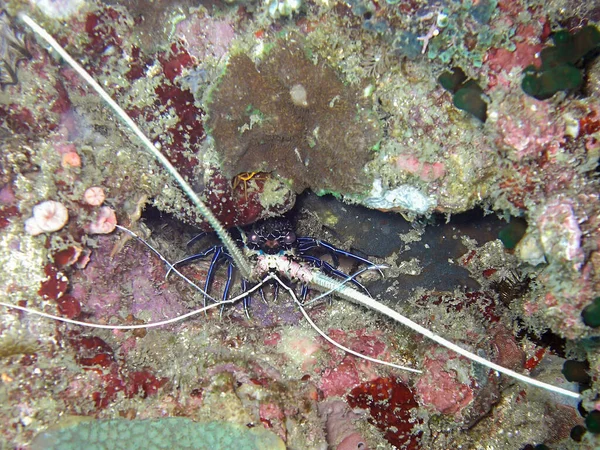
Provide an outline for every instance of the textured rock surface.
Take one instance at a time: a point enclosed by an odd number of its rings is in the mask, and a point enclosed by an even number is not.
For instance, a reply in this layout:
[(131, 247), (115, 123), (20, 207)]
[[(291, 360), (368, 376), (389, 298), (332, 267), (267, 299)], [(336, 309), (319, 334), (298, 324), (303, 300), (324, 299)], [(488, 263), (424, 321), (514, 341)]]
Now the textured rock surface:
[(321, 61), (316, 64), (306, 57), (307, 49), (303, 49), (297, 39), (289, 38), (275, 41), (272, 49), (255, 64), (249, 56), (243, 54), (232, 56), (219, 83), (211, 96), (209, 126), (217, 148), (223, 159), (223, 170), (230, 178), (242, 172), (273, 172), (291, 182), (298, 193), (309, 187), (315, 192), (364, 193), (370, 184), (363, 172), (364, 166), (373, 156), (373, 149), (381, 137), (378, 121), (357, 89), (344, 85), (333, 69)]

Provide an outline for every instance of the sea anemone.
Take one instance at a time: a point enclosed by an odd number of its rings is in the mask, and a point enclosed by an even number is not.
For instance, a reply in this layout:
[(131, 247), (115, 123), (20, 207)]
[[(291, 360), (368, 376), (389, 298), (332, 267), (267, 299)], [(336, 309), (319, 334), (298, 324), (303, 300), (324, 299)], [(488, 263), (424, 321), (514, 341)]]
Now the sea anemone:
[(25, 230), (30, 234), (35, 236), (45, 232), (53, 232), (62, 229), (68, 221), (69, 217), (67, 208), (61, 203), (56, 201), (49, 200), (36, 205), (33, 209), (33, 216), (25, 221)]

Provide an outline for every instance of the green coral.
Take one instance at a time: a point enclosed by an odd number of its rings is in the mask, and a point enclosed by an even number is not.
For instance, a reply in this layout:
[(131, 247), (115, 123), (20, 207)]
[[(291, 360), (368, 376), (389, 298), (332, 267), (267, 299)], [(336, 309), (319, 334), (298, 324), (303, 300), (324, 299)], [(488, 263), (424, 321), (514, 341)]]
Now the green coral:
[(562, 373), (566, 380), (570, 382), (579, 383), (584, 385), (590, 383), (591, 378), (588, 372), (590, 371), (589, 363), (586, 361), (566, 360), (563, 365)]
[(32, 450), (49, 450), (56, 449), (65, 450), (85, 448), (89, 450), (115, 450), (119, 449), (136, 450), (170, 450), (174, 448), (181, 450), (223, 450), (227, 449), (250, 450), (284, 450), (285, 446), (279, 437), (262, 427), (249, 428), (245, 426), (226, 422), (218, 422), (198, 423), (186, 418), (174, 417), (170, 418), (141, 420), (131, 420), (119, 419), (86, 421), (64, 428), (47, 430), (39, 434), (31, 444)]
[(600, 434), (600, 411), (595, 410), (591, 412), (586, 416), (585, 422), (587, 429), (592, 433), (596, 434)]

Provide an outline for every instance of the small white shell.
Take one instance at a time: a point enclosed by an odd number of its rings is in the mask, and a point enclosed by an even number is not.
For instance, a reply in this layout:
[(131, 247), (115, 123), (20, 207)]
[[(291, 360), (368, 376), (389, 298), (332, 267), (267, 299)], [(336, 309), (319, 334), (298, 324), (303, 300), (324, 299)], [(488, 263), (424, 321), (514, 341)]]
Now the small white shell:
[(306, 107), (308, 106), (306, 89), (300, 84), (295, 84), (290, 90), (290, 94), (292, 102), (297, 106)]

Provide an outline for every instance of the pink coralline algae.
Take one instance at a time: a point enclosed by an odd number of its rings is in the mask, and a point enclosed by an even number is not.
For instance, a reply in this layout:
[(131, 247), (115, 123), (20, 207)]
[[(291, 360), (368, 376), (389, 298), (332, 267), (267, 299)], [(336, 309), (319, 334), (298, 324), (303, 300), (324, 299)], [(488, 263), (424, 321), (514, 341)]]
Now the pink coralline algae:
[[(322, 392), (324, 397), (338, 396), (343, 395), (350, 389), (360, 383), (361, 379), (377, 378), (376, 377), (370, 363), (349, 355), (339, 356), (338, 350), (332, 347), (327, 347), (331, 353), (332, 359), (328, 367), (323, 371), (321, 379), (318, 385)], [(377, 333), (369, 333), (364, 329), (360, 329), (350, 333), (335, 329), (330, 329), (327, 334), (337, 342), (358, 352), (366, 356), (377, 358), (382, 358), (387, 346), (381, 341)]]
[(504, 325), (498, 323), (491, 328), (490, 329), (490, 335), (494, 336), (492, 343), (494, 350), (494, 362), (505, 367), (518, 371), (524, 367), (525, 363), (525, 353), (518, 343), (513, 335)]
[(150, 281), (142, 276), (142, 274), (137, 274), (131, 281), (133, 296), (131, 308), (131, 312), (136, 316), (143, 313), (150, 314), (152, 322), (183, 314), (185, 311), (177, 294), (168, 290), (164, 290), (156, 286)]
[(463, 410), (470, 405), (474, 398), (472, 383), (467, 371), (470, 371), (470, 363), (461, 357), (451, 356), (445, 349), (436, 351), (435, 357), (426, 357), (422, 364), (423, 374), (416, 385), (416, 393), (420, 403), (439, 413), (453, 415), (458, 418)]
[(323, 393), (324, 397), (339, 396), (345, 394), (348, 390), (350, 388), (356, 385), (360, 382), (358, 371), (352, 357), (348, 356), (338, 365), (332, 369), (327, 369), (323, 374), (319, 383), (319, 387)]
[(583, 327), (581, 316), (582, 309), (596, 297), (598, 291), (594, 281), (590, 276), (591, 269), (590, 264), (585, 264), (581, 270), (581, 274), (575, 283), (569, 284), (564, 283), (556, 284), (556, 275), (550, 271), (542, 273), (538, 278), (539, 283), (551, 287), (543, 296), (538, 297), (536, 303), (528, 307), (536, 313), (540, 311), (547, 311), (554, 325), (554, 330), (569, 339), (577, 339), (581, 334)]
[[(521, 39), (515, 43), (515, 47), (512, 51), (505, 48), (491, 48), (487, 54), (487, 62), (492, 70), (499, 72), (503, 70), (508, 73), (515, 69), (522, 69), (532, 64), (539, 65), (541, 62), (538, 55), (543, 46), (539, 41), (547, 38), (550, 31), (550, 24), (545, 18), (540, 18), (536, 21), (532, 21), (526, 24), (517, 24), (515, 34)], [(515, 15), (510, 18), (506, 17), (505, 20), (513, 23), (518, 21), (518, 12), (514, 12)]]
[(517, 42), (514, 51), (510, 51), (504, 48), (495, 48), (490, 50), (488, 54), (488, 62), (492, 68), (498, 71), (503, 70), (509, 72), (515, 68), (523, 68), (529, 65), (535, 59), (535, 55), (542, 49), (542, 44), (533, 44), (525, 42)]
[(66, 19), (76, 14), (85, 4), (85, 0), (33, 0), (32, 3), (48, 17), (62, 19)]
[(545, 152), (551, 156), (557, 153), (565, 140), (565, 122), (556, 119), (556, 112), (551, 104), (528, 97), (522, 94), (519, 102), (513, 105), (508, 102), (501, 105), (498, 111), (497, 129), (500, 136), (499, 147), (506, 149), (508, 158), (518, 161), (529, 159), (536, 159)]
[(399, 169), (413, 174), (425, 181), (434, 181), (444, 176), (446, 171), (444, 164), (442, 162), (428, 163), (420, 161), (415, 155), (400, 155), (396, 160), (395, 164)]
[[(160, 289), (164, 282), (165, 270), (162, 264), (142, 247), (134, 245), (128, 246), (113, 256), (111, 252), (112, 236), (98, 236), (99, 247), (92, 253), (90, 262), (85, 269), (76, 271), (71, 274), (72, 287), (70, 294), (80, 302), (84, 312), (95, 320), (105, 320), (120, 315), (124, 317), (130, 314), (139, 314), (143, 311), (147, 311), (153, 320), (160, 320), (183, 312), (183, 308), (176, 300), (176, 295), (167, 289)], [(132, 295), (123, 295), (129, 291)]]
[(368, 450), (367, 444), (364, 438), (357, 432), (355, 422), (361, 419), (361, 415), (356, 413), (351, 410), (346, 402), (339, 400), (329, 400), (318, 405), (318, 410), (320, 415), (325, 421), (325, 425), (327, 436), (327, 443), (333, 448), (337, 450), (354, 450), (359, 449), (364, 450)]
[(259, 415), (261, 423), (267, 428), (271, 430), (281, 437), (284, 442), (287, 439), (285, 425), (284, 426), (285, 414), (279, 405), (272, 403), (261, 403), (259, 407)]
[(375, 358), (380, 357), (384, 352), (386, 348), (385, 344), (381, 339), (381, 332), (375, 331), (369, 331), (365, 329), (359, 329), (352, 332), (348, 332), (337, 329), (330, 329), (328, 333), (334, 340), (364, 355)]
[(191, 55), (202, 61), (208, 56), (212, 56), (218, 59), (222, 57), (228, 50), (232, 41), (235, 36), (235, 32), (232, 23), (225, 19), (219, 20), (212, 17), (206, 17), (197, 13), (176, 25), (176, 35), (184, 40), (187, 48)]

